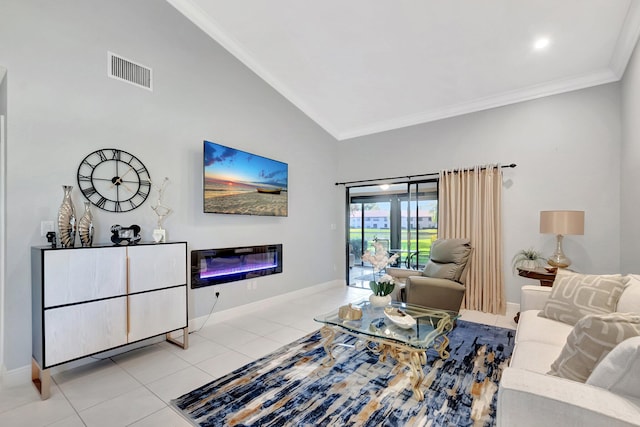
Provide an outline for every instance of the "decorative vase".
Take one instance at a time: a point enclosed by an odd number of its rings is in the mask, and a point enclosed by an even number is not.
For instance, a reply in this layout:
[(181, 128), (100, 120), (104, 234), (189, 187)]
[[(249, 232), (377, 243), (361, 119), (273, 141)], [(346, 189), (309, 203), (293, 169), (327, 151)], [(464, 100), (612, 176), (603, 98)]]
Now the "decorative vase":
[(535, 260), (523, 260), (521, 266), (523, 267), (521, 268), (530, 269), (536, 269), (539, 265), (537, 261)]
[(369, 300), (372, 306), (378, 307), (382, 307), (386, 306), (390, 304), (392, 299), (390, 295), (382, 296), (378, 296), (374, 294), (369, 295)]
[(69, 248), (74, 247), (75, 242), (76, 220), (75, 209), (71, 197), (71, 193), (73, 186), (69, 186), (63, 185), (63, 189), (64, 193), (63, 200), (58, 213), (58, 226), (61, 246), (64, 248)]
[(92, 245), (94, 232), (93, 219), (92, 213), (90, 209), (91, 204), (88, 200), (84, 202), (85, 209), (84, 213), (78, 223), (78, 232), (80, 239), (82, 247), (91, 247)]

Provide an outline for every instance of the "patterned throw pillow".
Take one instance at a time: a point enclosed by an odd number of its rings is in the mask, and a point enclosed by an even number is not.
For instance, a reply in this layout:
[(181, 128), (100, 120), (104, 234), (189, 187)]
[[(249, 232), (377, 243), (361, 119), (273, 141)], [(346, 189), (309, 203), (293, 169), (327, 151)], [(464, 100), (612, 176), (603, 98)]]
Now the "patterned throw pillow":
[(621, 342), (629, 338), (640, 335), (640, 315), (631, 313), (612, 313), (603, 315), (588, 315), (578, 321), (569, 335), (566, 343), (557, 359), (552, 364), (549, 374), (576, 381), (585, 382), (600, 361)]
[(543, 309), (538, 315), (544, 317), (562, 322), (573, 326), (584, 316), (590, 314), (604, 314), (614, 312), (618, 301), (625, 287), (628, 278), (617, 275), (588, 275), (575, 273), (564, 270), (558, 270), (550, 295)]

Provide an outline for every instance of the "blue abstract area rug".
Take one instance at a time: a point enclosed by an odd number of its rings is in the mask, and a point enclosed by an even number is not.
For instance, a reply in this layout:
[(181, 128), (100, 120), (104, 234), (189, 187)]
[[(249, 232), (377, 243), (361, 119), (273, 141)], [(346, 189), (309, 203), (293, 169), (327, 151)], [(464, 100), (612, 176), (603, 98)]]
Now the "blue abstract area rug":
[[(334, 347), (335, 365), (325, 368), (322, 363), (326, 355), (319, 330), (233, 372), (173, 400), (171, 404), (196, 426), (483, 426), (493, 426), (494, 422), (497, 390), (502, 371), (508, 364), (513, 348), (514, 330), (490, 326), (458, 320), (454, 329), (448, 334), (450, 357), (443, 361), (434, 350), (427, 351), (427, 362), (423, 368), (425, 377), (422, 383), (425, 399), (419, 403), (413, 396), (405, 368), (389, 357), (381, 363), (377, 354), (367, 350), (341, 346)], [(353, 345), (358, 339), (339, 333), (335, 341)]]

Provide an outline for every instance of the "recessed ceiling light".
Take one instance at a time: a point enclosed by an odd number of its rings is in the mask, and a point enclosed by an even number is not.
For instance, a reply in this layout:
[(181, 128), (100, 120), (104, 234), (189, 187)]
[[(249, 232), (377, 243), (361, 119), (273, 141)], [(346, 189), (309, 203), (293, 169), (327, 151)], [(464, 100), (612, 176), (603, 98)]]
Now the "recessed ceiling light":
[(391, 187), (390, 186), (389, 184), (384, 184), (380, 185), (380, 188), (383, 190), (387, 190)]
[(543, 37), (537, 39), (534, 44), (534, 47), (536, 50), (540, 50), (544, 49), (549, 46), (550, 42), (550, 39), (545, 37)]

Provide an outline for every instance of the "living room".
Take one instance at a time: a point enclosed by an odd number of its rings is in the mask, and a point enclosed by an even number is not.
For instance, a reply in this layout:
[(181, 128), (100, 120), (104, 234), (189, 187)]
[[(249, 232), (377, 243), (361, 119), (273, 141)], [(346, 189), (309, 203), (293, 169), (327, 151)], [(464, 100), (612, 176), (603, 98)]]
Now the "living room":
[[(490, 163), (517, 163), (517, 168), (503, 171), (503, 257), (505, 294), (509, 303), (519, 304), (521, 286), (532, 282), (510, 274), (510, 259), (520, 249), (534, 247), (551, 254), (555, 244), (555, 236), (539, 234), (539, 211), (565, 209), (585, 210), (585, 235), (567, 237), (564, 244), (575, 271), (586, 273), (637, 273), (640, 227), (635, 219), (640, 202), (636, 187), (640, 177), (640, 127), (636, 119), (640, 110), (640, 73), (637, 49), (621, 75), (607, 83), (435, 121), (339, 141), (166, 2), (84, 1), (46, 2), (29, 0), (2, 3), (0, 11), (0, 89), (0, 115), (6, 115), (6, 142), (2, 159), (2, 275), (0, 285), (0, 373), (7, 384), (29, 380), (31, 353), (31, 286), (30, 247), (48, 244), (41, 234), (41, 222), (55, 220), (62, 197), (62, 185), (76, 185), (76, 174), (83, 157), (97, 149), (111, 147), (131, 152), (145, 163), (153, 180), (170, 179), (163, 201), (174, 210), (164, 223), (168, 241), (187, 241), (188, 250), (283, 243), (284, 273), (255, 280), (255, 287), (234, 283), (189, 291), (189, 320), (205, 319), (215, 303), (215, 313), (307, 288), (345, 283), (344, 190), (334, 182), (423, 173)], [(205, 214), (202, 208), (202, 140), (209, 140), (288, 163), (289, 169), (289, 215), (283, 218)], [(124, 214), (94, 210), (95, 242), (109, 243), (111, 225), (140, 225), (143, 239), (149, 242), (157, 217), (150, 207), (153, 193), (145, 205)], [(154, 73), (153, 92), (107, 78), (105, 66), (109, 50), (151, 67)], [(82, 206), (82, 196), (75, 187), (73, 197), (77, 207)]]

